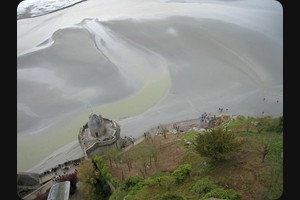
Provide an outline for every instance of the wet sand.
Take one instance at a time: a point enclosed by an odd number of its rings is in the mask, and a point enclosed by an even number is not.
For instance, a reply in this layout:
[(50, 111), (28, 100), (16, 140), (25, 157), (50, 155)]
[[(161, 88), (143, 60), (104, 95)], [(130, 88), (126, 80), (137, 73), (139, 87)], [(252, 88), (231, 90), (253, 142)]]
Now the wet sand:
[[(198, 118), (204, 111), (219, 114), (218, 108), (228, 109), (227, 114), (237, 114), (255, 116), (262, 116), (263, 111), (265, 115), (276, 116), (282, 115), (283, 105), (282, 21), (278, 20), (283, 12), (271, 3), (262, 3), (262, 8), (249, 1), (237, 1), (231, 3), (197, 4), (192, 6), (187, 3), (169, 3), (153, 4), (144, 15), (138, 8), (145, 7), (144, 2), (131, 11), (124, 9), (122, 17), (116, 15), (113, 8), (110, 13), (94, 14), (101, 9), (94, 0), (46, 15), (34, 18), (18, 20), (18, 52), (17, 107), (18, 111), (17, 164), (18, 171), (42, 171), (70, 159), (75, 159), (82, 155), (77, 139), (79, 128), (87, 122), (90, 111), (115, 120), (121, 125), (121, 136), (129, 136), (138, 137), (151, 128), (163, 124), (189, 119)], [(205, 17), (194, 11), (203, 11), (204, 7), (215, 10), (215, 14), (209, 14)], [(79, 9), (88, 6), (95, 6), (89, 14)], [(249, 20), (260, 17), (264, 19), (256, 23)], [(224, 16), (224, 10), (233, 12)], [(251, 10), (245, 4), (252, 4)], [(257, 14), (249, 17), (243, 14)]]

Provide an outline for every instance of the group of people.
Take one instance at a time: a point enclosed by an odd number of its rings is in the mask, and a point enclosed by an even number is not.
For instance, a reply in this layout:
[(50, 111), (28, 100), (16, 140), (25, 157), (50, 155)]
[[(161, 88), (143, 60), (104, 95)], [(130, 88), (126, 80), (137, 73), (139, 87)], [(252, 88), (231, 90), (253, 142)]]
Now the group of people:
[(70, 174), (74, 174), (74, 173), (77, 174), (77, 169), (74, 169), (76, 170), (72, 173), (68, 174), (63, 173), (65, 174), (63, 175), (56, 175), (51, 179), (56, 182), (60, 182), (62, 180), (66, 179)]
[(79, 161), (71, 160), (72, 161), (68, 161), (62, 164), (58, 164), (57, 166), (52, 168), (48, 170), (47, 170), (41, 174), (40, 173), (40, 178), (41, 176), (52, 175), (54, 172), (54, 175), (53, 180), (58, 178), (57, 172), (58, 172), (57, 170), (61, 169), (63, 170), (63, 174), (66, 174), (66, 171), (70, 169), (71, 167), (71, 165), (76, 166), (80, 165), (79, 164)]
[(207, 114), (205, 111), (202, 115), (201, 113), (200, 121), (200, 125), (202, 123), (208, 123), (212, 120), (216, 119), (216, 115), (212, 116), (211, 117), (212, 114), (211, 113)]
[[(225, 108), (219, 108), (219, 112), (222, 113), (224, 109)], [(226, 108), (226, 112), (228, 112), (228, 108)]]

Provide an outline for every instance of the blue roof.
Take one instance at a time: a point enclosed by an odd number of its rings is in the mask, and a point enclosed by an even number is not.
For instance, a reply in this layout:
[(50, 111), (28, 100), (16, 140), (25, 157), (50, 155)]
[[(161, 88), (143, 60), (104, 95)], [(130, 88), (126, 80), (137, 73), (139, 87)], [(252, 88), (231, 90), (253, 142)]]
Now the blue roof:
[(103, 120), (103, 119), (95, 114), (91, 115), (93, 116), (90, 116), (88, 123), (88, 127), (91, 129), (97, 129), (101, 127)]

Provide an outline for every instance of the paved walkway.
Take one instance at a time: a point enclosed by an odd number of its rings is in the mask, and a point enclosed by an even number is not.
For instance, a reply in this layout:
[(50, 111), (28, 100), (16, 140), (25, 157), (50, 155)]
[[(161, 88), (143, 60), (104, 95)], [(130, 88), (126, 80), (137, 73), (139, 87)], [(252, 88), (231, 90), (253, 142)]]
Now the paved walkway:
[(31, 193), (22, 198), (25, 200), (30, 200), (35, 198), (39, 195), (45, 193), (49, 188), (50, 190), (51, 186), (58, 182), (54, 181), (55, 176), (63, 176), (69, 174), (71, 174), (75, 172), (76, 166), (71, 162), (69, 163), (60, 167), (57, 167), (55, 172), (53, 171), (46, 174), (40, 176), (40, 180), (41, 186), (35, 190)]

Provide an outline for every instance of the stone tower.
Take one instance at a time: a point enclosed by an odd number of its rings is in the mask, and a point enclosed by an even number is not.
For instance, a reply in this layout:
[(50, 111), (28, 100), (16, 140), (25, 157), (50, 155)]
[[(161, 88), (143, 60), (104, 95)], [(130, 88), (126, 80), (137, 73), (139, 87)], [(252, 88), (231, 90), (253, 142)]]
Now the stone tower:
[(91, 135), (94, 137), (100, 137), (101, 135), (105, 135), (105, 127), (103, 117), (102, 119), (101, 115), (97, 116), (96, 114), (91, 113), (89, 117), (88, 126), (88, 127), (90, 130)]

